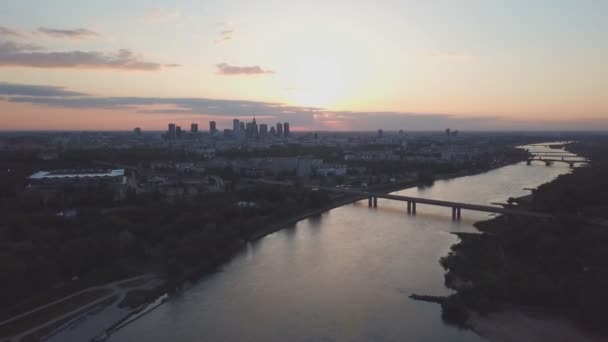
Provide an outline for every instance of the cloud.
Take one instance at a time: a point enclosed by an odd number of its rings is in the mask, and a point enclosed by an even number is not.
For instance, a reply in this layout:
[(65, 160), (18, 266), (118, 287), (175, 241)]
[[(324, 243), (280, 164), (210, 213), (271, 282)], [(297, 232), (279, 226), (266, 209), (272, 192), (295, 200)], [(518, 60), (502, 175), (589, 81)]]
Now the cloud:
[(133, 70), (146, 71), (154, 71), (159, 70), (164, 66), (175, 67), (175, 64), (164, 65), (160, 63), (146, 61), (140, 56), (127, 49), (123, 49), (111, 54), (94, 51), (78, 51), (80, 50), (55, 52), (39, 51), (43, 49), (34, 45), (16, 43), (8, 41), (0, 41), (0, 67), (19, 67), (42, 68), (72, 68), (95, 69)]
[(1, 26), (0, 27), (0, 36), (19, 37), (23, 37), (24, 35), (20, 32), (16, 30)]
[(143, 18), (144, 22), (151, 24), (164, 24), (168, 23), (173, 22), (181, 18), (181, 13), (178, 9), (171, 10), (160, 7), (154, 9)]
[(221, 31), (218, 37), (214, 41), (215, 44), (220, 44), (227, 41), (231, 40), (233, 35), (234, 31), (233, 29), (225, 29)]
[(223, 75), (255, 75), (268, 74), (272, 74), (275, 72), (271, 70), (265, 70), (259, 66), (234, 66), (227, 63), (221, 63), (216, 65), (218, 69), (218, 74)]
[(0, 95), (19, 96), (51, 97), (60, 97), (81, 96), (85, 96), (88, 94), (66, 90), (62, 87), (56, 86), (32, 85), (8, 83), (4, 82), (0, 82)]
[(55, 38), (81, 39), (101, 37), (99, 33), (89, 30), (83, 28), (71, 29), (55, 29), (49, 28), (41, 27), (34, 31), (38, 34), (40, 34)]

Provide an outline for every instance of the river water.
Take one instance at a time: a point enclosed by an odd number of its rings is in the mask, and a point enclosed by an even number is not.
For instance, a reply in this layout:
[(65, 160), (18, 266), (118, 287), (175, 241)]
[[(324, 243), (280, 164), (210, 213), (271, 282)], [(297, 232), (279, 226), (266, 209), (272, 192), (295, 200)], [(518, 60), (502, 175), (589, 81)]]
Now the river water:
[[(377, 208), (368, 208), (366, 200), (336, 208), (317, 217), (306, 219), (251, 244), (218, 272), (207, 277), (144, 317), (114, 334), (110, 341), (356, 341), (483, 341), (481, 337), (470, 331), (459, 330), (442, 322), (440, 305), (411, 300), (407, 297), (412, 293), (447, 296), (451, 291), (444, 286), (444, 271), (438, 262), (459, 239), (450, 232), (476, 232), (472, 223), (492, 217), (487, 214), (462, 210), (462, 221), (452, 222), (451, 209), (418, 204), (416, 216), (406, 215), (406, 203), (379, 199)], [(524, 163), (507, 166), (482, 174), (435, 182), (432, 186), (402, 190), (398, 194), (481, 204), (505, 201), (509, 197), (530, 193), (523, 188), (534, 188), (570, 171), (568, 164), (558, 163), (549, 167), (537, 162), (529, 166)], [(538, 146), (537, 151), (555, 151)]]

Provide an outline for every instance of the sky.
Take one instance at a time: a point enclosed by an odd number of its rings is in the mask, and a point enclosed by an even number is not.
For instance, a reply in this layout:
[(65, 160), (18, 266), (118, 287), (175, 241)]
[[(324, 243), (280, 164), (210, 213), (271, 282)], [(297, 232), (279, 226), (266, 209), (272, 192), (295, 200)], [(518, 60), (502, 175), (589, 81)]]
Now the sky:
[(144, 130), (164, 130), (170, 121), (187, 127), (193, 121), (204, 127), (214, 119), (220, 128), (230, 128), (232, 119), (250, 120), (254, 115), (259, 123), (289, 122), (294, 130), (439, 130), (449, 127), (462, 130), (607, 130), (608, 122), (608, 0), (506, 0), (364, 1), (204, 0), (147, 1), (141, 0), (1, 0), (0, 23), (0, 130), (129, 130), (139, 126)]

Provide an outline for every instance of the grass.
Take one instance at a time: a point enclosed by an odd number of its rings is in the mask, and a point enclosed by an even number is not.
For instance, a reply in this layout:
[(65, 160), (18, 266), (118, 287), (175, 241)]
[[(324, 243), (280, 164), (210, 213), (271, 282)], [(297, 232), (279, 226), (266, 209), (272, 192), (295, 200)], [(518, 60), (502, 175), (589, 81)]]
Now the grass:
[(113, 291), (109, 289), (97, 289), (95, 290), (87, 291), (75, 296), (38, 311), (32, 313), (26, 316), (0, 326), (0, 338), (4, 338), (12, 336), (21, 332), (26, 331), (65, 314), (78, 309), (84, 306), (110, 294)]

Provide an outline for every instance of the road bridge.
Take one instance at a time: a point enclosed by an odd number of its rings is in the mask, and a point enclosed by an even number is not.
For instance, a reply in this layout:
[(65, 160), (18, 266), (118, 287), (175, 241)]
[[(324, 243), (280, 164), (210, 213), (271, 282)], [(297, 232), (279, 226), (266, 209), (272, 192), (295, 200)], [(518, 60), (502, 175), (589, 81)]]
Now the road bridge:
[(570, 156), (570, 159), (566, 156), (562, 156), (557, 158), (550, 158), (539, 156), (534, 155), (527, 159), (526, 164), (531, 166), (532, 161), (536, 161), (535, 160), (544, 162), (548, 167), (554, 163), (559, 162), (568, 164), (572, 168), (577, 164), (586, 164), (590, 162), (586, 159), (580, 160), (582, 159), (571, 159), (575, 156)]
[(371, 192), (349, 189), (339, 189), (327, 187), (319, 187), (316, 189), (331, 192), (337, 192), (350, 194), (368, 198), (368, 207), (377, 207), (378, 198), (407, 202), (407, 213), (416, 215), (417, 204), (431, 205), (452, 208), (452, 220), (459, 220), (461, 217), (461, 210), (467, 210), (484, 212), (501, 214), (511, 216), (519, 216), (541, 218), (547, 219), (552, 217), (551, 214), (528, 211), (524, 210), (484, 205), (473, 204), (461, 202), (438, 200), (418, 197)]

